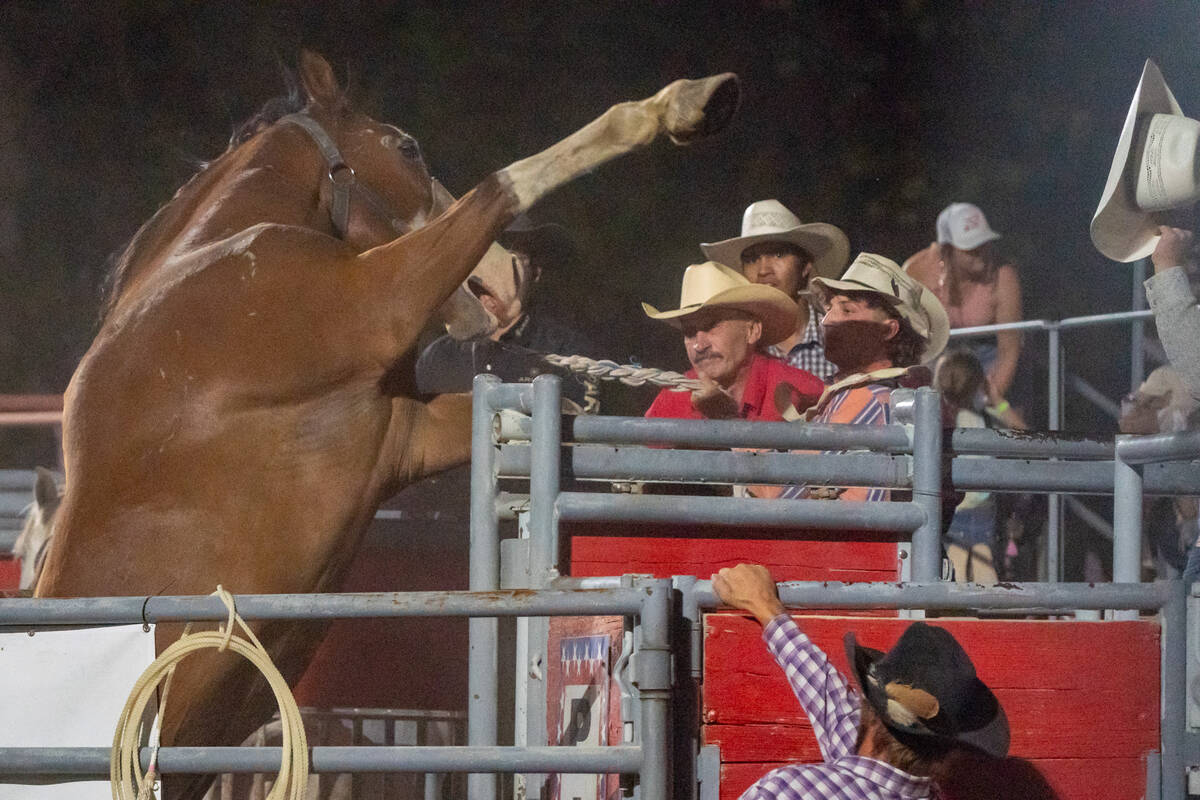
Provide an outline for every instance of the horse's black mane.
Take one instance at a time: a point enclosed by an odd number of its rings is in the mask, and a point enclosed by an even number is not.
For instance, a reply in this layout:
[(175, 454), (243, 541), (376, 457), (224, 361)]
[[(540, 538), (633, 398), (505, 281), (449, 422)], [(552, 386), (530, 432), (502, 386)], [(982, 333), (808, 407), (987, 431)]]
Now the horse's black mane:
[(283, 117), (300, 111), (305, 107), (306, 101), (303, 91), (292, 73), (285, 71), (284, 75), (288, 93), (268, 99), (258, 111), (235, 128), (230, 138), (229, 147), (240, 145), (259, 132), (273, 124)]
[[(257, 112), (235, 127), (231, 135), (226, 151), (239, 146), (286, 115), (302, 110), (306, 103), (305, 95), (294, 73), (285, 68), (281, 68), (287, 93), (268, 99)], [(147, 222), (142, 225), (119, 255), (112, 259), (113, 265), (107, 276), (102, 289), (102, 300), (99, 320), (103, 321), (110, 313), (123, 288), (129, 267), (140, 254), (140, 246), (168, 215), (164, 214), (170, 207), (170, 202), (162, 206)], [(199, 161), (199, 172), (203, 172), (210, 162)]]

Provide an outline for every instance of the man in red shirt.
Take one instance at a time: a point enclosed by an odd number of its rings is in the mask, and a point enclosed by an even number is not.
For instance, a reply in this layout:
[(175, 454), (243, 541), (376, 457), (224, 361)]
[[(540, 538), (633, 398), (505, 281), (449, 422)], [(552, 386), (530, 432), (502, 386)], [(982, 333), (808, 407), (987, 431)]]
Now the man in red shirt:
[(761, 354), (762, 349), (788, 337), (794, 331), (798, 312), (795, 303), (783, 292), (771, 286), (750, 283), (742, 274), (713, 261), (688, 267), (684, 275), (679, 309), (661, 311), (643, 302), (643, 309), (649, 317), (662, 320), (682, 331), (688, 357), (693, 369), (686, 374), (703, 382), (703, 387), (691, 393), (663, 389), (646, 412), (647, 417), (692, 418), (738, 418), (767, 421), (783, 421), (782, 412), (791, 403), (806, 408), (820, 396), (825, 386), (818, 377)]

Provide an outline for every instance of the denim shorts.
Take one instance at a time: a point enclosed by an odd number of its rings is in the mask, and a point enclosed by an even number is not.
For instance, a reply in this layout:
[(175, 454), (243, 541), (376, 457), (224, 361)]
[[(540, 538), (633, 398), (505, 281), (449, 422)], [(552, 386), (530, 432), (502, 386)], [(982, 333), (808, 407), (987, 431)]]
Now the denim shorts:
[(990, 499), (984, 503), (973, 508), (956, 510), (947, 534), (950, 541), (968, 549), (977, 544), (992, 544), (995, 538), (996, 522), (996, 513), (994, 501)]

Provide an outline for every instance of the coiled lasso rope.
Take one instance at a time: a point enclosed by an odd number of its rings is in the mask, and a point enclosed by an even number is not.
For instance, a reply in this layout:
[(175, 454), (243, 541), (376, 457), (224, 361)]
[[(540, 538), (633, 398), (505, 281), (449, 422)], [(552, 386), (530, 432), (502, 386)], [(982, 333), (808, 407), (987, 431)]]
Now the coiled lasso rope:
[[(110, 779), (113, 800), (152, 800), (154, 784), (157, 780), (158, 737), (175, 668), (186, 657), (204, 649), (231, 650), (250, 661), (267, 679), (279, 707), (282, 726), (282, 758), (278, 775), (266, 800), (302, 800), (307, 787), (309, 766), (306, 734), (297, 704), (286, 682), (257, 638), (237, 613), (232, 595), (219, 585), (215, 593), (230, 611), (225, 625), (218, 630), (191, 634), (188, 629), (149, 666), (135, 684), (118, 721), (110, 764)], [(144, 710), (164, 678), (165, 682), (155, 719), (150, 768), (144, 775), (141, 770), (139, 755)], [(244, 638), (234, 633), (235, 621), (245, 634)]]

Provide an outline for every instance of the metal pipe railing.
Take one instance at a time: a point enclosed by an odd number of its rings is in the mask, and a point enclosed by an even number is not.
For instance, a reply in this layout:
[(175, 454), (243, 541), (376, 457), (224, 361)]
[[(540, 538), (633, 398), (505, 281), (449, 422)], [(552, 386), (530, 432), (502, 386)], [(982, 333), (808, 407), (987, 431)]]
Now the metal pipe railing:
[[(363, 618), (462, 616), (466, 617), (612, 615), (638, 614), (645, 594), (626, 587), (578, 594), (573, 592), (516, 590), (377, 593), (235, 595), (236, 612), (247, 620), (323, 620)], [(217, 596), (133, 596), (127, 597), (43, 598), (12, 598), (0, 600), (0, 626), (11, 627), (144, 624), (190, 621), (226, 621), (229, 611)]]
[[(585, 773), (638, 773), (646, 763), (640, 746), (585, 747), (415, 746), (370, 746), (320, 746), (309, 748), (311, 773), (375, 773), (418, 772), (490, 774), (528, 772)], [(111, 749), (102, 747), (69, 748), (0, 748), (0, 776), (53, 776), (61, 779), (80, 780), (109, 777)], [(159, 750), (158, 771), (165, 774), (186, 773), (274, 773), (279, 767), (282, 752), (280, 747), (164, 747)], [(140, 750), (142, 769), (148, 768), (152, 748)]]
[[(469, 548), (469, 588), (474, 591), (494, 591), (499, 589), (500, 558), (499, 553), (499, 522), (495, 500), (497, 489), (492, 408), (488, 398), (494, 396), (508, 405), (521, 406), (526, 391), (517, 391), (518, 387), (501, 385), (497, 376), (477, 375), (473, 382), (470, 543)], [(468, 746), (495, 746), (498, 741), (498, 704), (499, 700), (498, 657), (498, 625), (496, 619), (474, 619), (468, 623)], [(471, 774), (467, 779), (467, 795), (470, 800), (495, 800), (497, 792), (496, 775)]]
[[(545, 497), (547, 502), (531, 504), (529, 517), (530, 537), (530, 571), (534, 588), (540, 588), (547, 579), (550, 571), (558, 569), (559, 539), (553, 499), (558, 496), (560, 485), (561, 422), (560, 379), (554, 375), (541, 375), (535, 379), (532, 386), (534, 411), (531, 443), (527, 450), (531, 460), (529, 471), (531, 497)], [(504, 470), (501, 464), (499, 470), (502, 475)]]
[(1075, 328), (1153, 319), (1153, 312), (1145, 309), (1066, 318), (1061, 320), (1040, 319), (955, 328), (950, 331), (950, 339), (971, 338), (1009, 331), (1048, 330), (1055, 328)]
[[(1008, 583), (991, 586), (938, 581), (925, 583), (902, 583), (781, 582), (777, 584), (780, 600), (787, 608), (886, 609), (921, 608), (932, 610), (1004, 610), (1129, 609), (1145, 611), (1157, 611), (1174, 601), (1175, 581), (1135, 584), (1054, 583), (1032, 584)], [(695, 600), (703, 609), (716, 609), (720, 606), (710, 580), (699, 580), (694, 583)]]
[[(715, 449), (748, 448), (807, 451), (844, 451), (865, 450), (896, 455), (912, 454), (912, 443), (910, 431), (903, 425), (876, 426), (841, 424), (803, 424), (722, 420), (649, 419), (637, 417), (569, 416), (562, 419), (563, 440), (576, 444), (615, 445), (648, 445)], [(946, 450), (955, 455), (984, 455), (1033, 458), (1095, 459), (1111, 460), (1113, 456), (1113, 438), (1090, 435), (968, 428), (951, 430)], [(497, 422), (500, 443), (519, 443), (529, 442), (533, 422), (528, 416), (501, 412)]]
[[(911, 472), (913, 457), (900, 455), (703, 451), (681, 451), (649, 448), (582, 445), (561, 448), (563, 476), (582, 481), (631, 481), (736, 484), (829, 484), (904, 489), (912, 487)], [(1113, 490), (1113, 461), (1063, 461), (955, 456), (950, 463), (953, 488), (965, 491), (1057, 491), (1084, 494), (1111, 494)], [(1148, 465), (1145, 484), (1148, 493), (1200, 493), (1200, 471), (1186, 464), (1165, 463)], [(505, 477), (528, 478), (534, 458), (530, 447), (519, 445), (501, 445), (496, 463)]]
[[(1047, 377), (1048, 427), (1052, 432), (1060, 430), (1063, 423), (1063, 352), (1060, 339), (1060, 331), (1100, 325), (1131, 323), (1132, 349), (1138, 351), (1131, 356), (1131, 380), (1136, 389), (1145, 366), (1141, 348), (1141, 334), (1144, 321), (1153, 317), (1152, 311), (1144, 309), (1144, 298), (1139, 303), (1141, 285), (1139, 275), (1135, 275), (1133, 299), (1135, 310), (1068, 318), (1056, 321), (1048, 320), (1031, 320), (955, 329), (950, 332), (951, 339), (971, 338), (1008, 331), (1045, 330), (1048, 334), (1048, 373)], [(1062, 497), (1055, 492), (1048, 495), (1048, 510), (1046, 556), (1048, 579), (1054, 581), (1060, 579), (1062, 550), (1061, 535), (1063, 516)], [(1145, 262), (1139, 262), (1139, 268), (1144, 278)]]
[(747, 498), (690, 497), (682, 504), (677, 497), (648, 495), (614, 495), (587, 493), (564, 492), (559, 495), (556, 508), (561, 521), (594, 522), (626, 522), (680, 524), (717, 524), (738, 527), (763, 528), (803, 528), (845, 530), (862, 530), (909, 533), (920, 527), (926, 520), (925, 511), (912, 503), (896, 502), (832, 502), (820, 500), (774, 500)]
[(1120, 459), (1128, 464), (1143, 464), (1184, 459), (1200, 459), (1200, 431), (1188, 431), (1186, 432), (1140, 436), (1120, 436), (1117, 440), (1116, 452)]
[(942, 521), (942, 433), (940, 396), (936, 391), (928, 388), (916, 389), (913, 408), (914, 430), (920, 430), (921, 435), (914, 436), (912, 489), (913, 503), (924, 512), (924, 521), (912, 534), (912, 579), (918, 582), (936, 580), (941, 573), (942, 548), (941, 543)]

